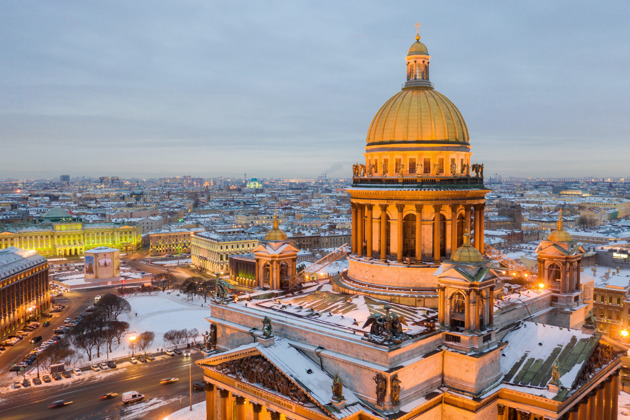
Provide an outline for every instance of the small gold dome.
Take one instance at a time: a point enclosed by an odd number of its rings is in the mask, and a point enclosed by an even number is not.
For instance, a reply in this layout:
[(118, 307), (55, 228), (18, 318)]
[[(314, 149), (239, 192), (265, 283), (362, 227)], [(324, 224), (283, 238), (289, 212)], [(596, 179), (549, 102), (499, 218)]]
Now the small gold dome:
[(426, 46), (426, 45), (419, 41), (419, 37), (417, 37), (417, 41), (413, 43), (409, 49), (407, 56), (407, 57), (417, 55), (428, 55), (428, 50)]
[(553, 231), (548, 235), (547, 240), (554, 242), (573, 242), (572, 236), (568, 232), (563, 229), (562, 211), (560, 208), (557, 229)]
[(479, 250), (472, 246), (470, 242), (470, 234), (466, 231), (464, 234), (464, 243), (452, 253), (451, 258), (453, 262), (465, 263), (478, 262), (483, 262), (483, 257)]
[(445, 96), (431, 88), (423, 87), (413, 87), (404, 89), (393, 96), (382, 106), (373, 119), (368, 131), (367, 140), (368, 147), (371, 143), (396, 142), (435, 141), (441, 143), (447, 142), (460, 144), (469, 142), (468, 130), (462, 115), (455, 105)]
[(269, 231), (266, 234), (264, 240), (267, 241), (277, 241), (286, 240), (287, 236), (285, 232), (279, 229), (279, 225), (277, 217), (275, 214), (274, 219), (273, 228)]

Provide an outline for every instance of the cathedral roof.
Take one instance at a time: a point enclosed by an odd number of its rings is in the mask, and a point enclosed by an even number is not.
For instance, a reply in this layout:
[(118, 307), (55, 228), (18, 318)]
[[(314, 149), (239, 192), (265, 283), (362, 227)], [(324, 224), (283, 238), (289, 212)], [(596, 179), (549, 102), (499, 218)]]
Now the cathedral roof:
[(562, 210), (560, 210), (559, 215), (557, 229), (551, 232), (547, 238), (548, 241), (557, 242), (569, 242), (573, 241), (572, 236), (568, 232), (563, 229)]
[[(368, 146), (383, 143), (411, 143), (415, 142), (468, 145), (469, 140), (467, 127), (459, 110), (447, 97), (433, 89), (432, 85), (429, 80), (428, 67), (429, 56), (426, 45), (419, 41), (420, 37), (416, 35), (416, 41), (411, 45), (406, 58), (408, 67), (408, 80), (404, 88), (389, 99), (379, 110), (373, 119), (368, 132), (366, 141)], [(420, 63), (426, 64), (426, 70), (419, 74), (409, 70), (416, 67)]]

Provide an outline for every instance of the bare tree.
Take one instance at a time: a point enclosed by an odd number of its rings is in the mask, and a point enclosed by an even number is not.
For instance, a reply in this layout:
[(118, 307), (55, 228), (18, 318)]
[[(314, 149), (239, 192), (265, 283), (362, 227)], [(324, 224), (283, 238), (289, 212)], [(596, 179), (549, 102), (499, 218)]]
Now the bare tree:
[(151, 281), (152, 285), (161, 288), (163, 292), (172, 285), (176, 282), (176, 277), (171, 273), (160, 273), (153, 276)]
[(106, 321), (114, 321), (124, 312), (129, 312), (131, 309), (129, 302), (125, 299), (119, 296), (109, 293), (103, 296), (95, 305), (97, 312), (101, 313)]
[(188, 342), (193, 341), (193, 343), (195, 342), (198, 335), (199, 335), (199, 331), (195, 328), (187, 330), (187, 340)]
[(150, 331), (148, 331), (141, 333), (137, 338), (136, 342), (137, 342), (136, 346), (140, 351), (144, 351), (146, 354), (146, 351), (152, 344), (155, 338), (155, 333)]
[(176, 345), (177, 337), (177, 330), (170, 330), (166, 332), (165, 332), (163, 336), (165, 342), (168, 344), (172, 345)]
[(38, 362), (44, 369), (53, 364), (65, 362), (67, 363), (75, 354), (75, 350), (72, 349), (67, 339), (64, 338), (58, 341), (54, 344), (48, 347), (37, 355)]

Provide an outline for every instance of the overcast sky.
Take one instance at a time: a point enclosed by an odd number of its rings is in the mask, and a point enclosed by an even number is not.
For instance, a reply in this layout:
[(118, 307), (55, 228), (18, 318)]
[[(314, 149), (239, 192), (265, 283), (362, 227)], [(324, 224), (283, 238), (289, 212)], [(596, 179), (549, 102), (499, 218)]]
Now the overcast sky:
[(421, 36), (431, 55), (431, 81), (460, 109), (468, 125), (474, 162), (485, 162), (486, 173), (513, 176), (630, 176), (630, 2), (542, 1), (407, 1), (181, 1), (0, 1), (0, 178), (56, 177), (61, 174), (96, 176), (108, 175), (148, 177), (182, 175), (204, 176), (313, 177), (326, 172), (329, 177), (350, 176), (352, 163), (362, 161), (367, 128), (381, 105), (399, 90), (405, 79), (405, 53), (414, 40), (416, 20), (421, 22)]

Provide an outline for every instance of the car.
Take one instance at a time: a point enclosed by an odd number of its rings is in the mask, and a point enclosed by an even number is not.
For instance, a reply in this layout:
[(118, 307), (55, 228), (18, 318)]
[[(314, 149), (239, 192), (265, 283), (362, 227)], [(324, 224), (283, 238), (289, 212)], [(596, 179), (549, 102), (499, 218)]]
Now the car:
[(76, 368), (71, 371), (73, 372), (75, 376), (78, 376), (82, 374), (82, 371), (80, 369)]
[(55, 335), (56, 334), (64, 334), (66, 330), (64, 327), (59, 327), (54, 330)]
[(68, 323), (72, 321), (72, 319), (70, 318), (66, 318), (64, 321), (64, 323)]
[(88, 306), (85, 310), (87, 312), (91, 312), (96, 311), (96, 307), (92, 305)]
[(63, 400), (56, 400), (58, 401), (54, 401), (48, 408), (57, 408), (64, 407), (64, 406), (72, 404), (74, 402), (70, 401), (67, 402)]
[(166, 350), (165, 353), (166, 354), (172, 357), (173, 356), (175, 356), (175, 353), (174, 352), (170, 350)]
[(44, 375), (43, 374), (42, 379), (45, 383), (50, 383), (52, 381), (50, 376), (48, 375)]
[(67, 378), (71, 378), (72, 377), (72, 373), (69, 371), (65, 371), (62, 373), (63, 377)]
[(178, 355), (182, 355), (182, 351), (179, 349), (175, 349), (172, 351)]
[(109, 367), (107, 363), (105, 362), (103, 362), (99, 364), (99, 366), (101, 369), (102, 370), (107, 370)]
[(104, 400), (110, 399), (115, 397), (119, 395), (120, 394), (116, 393), (110, 392), (111, 393), (107, 393), (100, 396), (99, 399)]
[(33, 383), (36, 385), (40, 385), (42, 384), (42, 380), (38, 377), (34, 377), (36, 378), (33, 378)]
[(101, 295), (98, 295), (94, 297), (94, 302), (96, 303), (101, 299)]
[(47, 327), (50, 326), (50, 322), (48, 321), (44, 321), (43, 326), (43, 327)]
[(40, 335), (41, 336), (37, 336), (31, 339), (30, 342), (33, 344), (40, 342), (42, 340), (42, 336)]
[(26, 387), (30, 387), (31, 385), (31, 383), (29, 379), (27, 378), (25, 378), (22, 383), (22, 386), (26, 388)]
[(21, 382), (17, 381), (15, 381), (12, 386), (15, 389), (20, 389), (22, 386)]
[(183, 352), (183, 356), (186, 357), (190, 357), (191, 353), (190, 350), (186, 350)]
[(151, 361), (155, 360), (154, 358), (149, 355), (147, 355), (144, 357), (148, 360), (146, 361)]
[(12, 367), (8, 370), (11, 372), (17, 372), (21, 370), (21, 367), (17, 365), (13, 365), (15, 366), (10, 366)]
[(58, 381), (63, 379), (63, 377), (57, 372), (56, 372), (52, 374), (52, 376), (54, 379), (54, 380)]
[(108, 367), (112, 369), (116, 368), (117, 366), (115, 362), (113, 361), (108, 361), (107, 364)]
[(143, 356), (139, 356), (138, 359), (141, 363), (147, 363), (147, 361), (145, 357)]
[(173, 377), (169, 378), (161, 379), (160, 384), (171, 384), (176, 382), (180, 379), (179, 378)]
[(144, 395), (136, 391), (130, 391), (122, 394), (122, 399), (123, 405), (125, 405), (140, 401), (144, 399)]
[(135, 357), (131, 357), (130, 359), (130, 363), (135, 364), (139, 363), (138, 362), (138, 361)]
[(99, 366), (100, 365), (91, 365), (90, 368), (92, 371), (97, 372), (101, 370)]
[(197, 382), (193, 382), (192, 385), (193, 390), (197, 390), (201, 391), (205, 390), (205, 383), (201, 381), (195, 381)]

